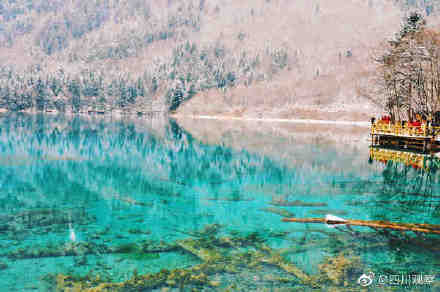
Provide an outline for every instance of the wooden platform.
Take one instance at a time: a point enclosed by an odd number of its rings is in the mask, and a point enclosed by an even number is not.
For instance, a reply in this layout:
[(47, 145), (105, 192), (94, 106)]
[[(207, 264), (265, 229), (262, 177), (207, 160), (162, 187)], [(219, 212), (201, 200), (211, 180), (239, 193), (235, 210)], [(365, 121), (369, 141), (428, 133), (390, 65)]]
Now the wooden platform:
[(393, 123), (380, 120), (371, 124), (371, 146), (397, 147), (396, 148), (416, 150), (425, 153), (440, 151), (440, 127), (430, 125), (427, 123), (421, 123), (420, 126), (412, 126), (399, 121)]

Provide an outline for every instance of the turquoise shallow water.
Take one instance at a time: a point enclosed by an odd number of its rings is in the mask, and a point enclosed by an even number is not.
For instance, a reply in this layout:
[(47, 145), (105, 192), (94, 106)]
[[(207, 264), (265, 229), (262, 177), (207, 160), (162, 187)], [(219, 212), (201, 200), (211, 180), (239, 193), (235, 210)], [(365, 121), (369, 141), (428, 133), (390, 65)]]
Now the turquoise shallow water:
[[(298, 280), (298, 276), (281, 265), (248, 254), (249, 262), (255, 260), (259, 264), (235, 263), (233, 259), (240, 253), (259, 251), (269, 258), (279, 255), (284, 263), (293, 265), (313, 278), (317, 290), (356, 291), (362, 287), (356, 282), (363, 273), (375, 272), (374, 282), (368, 287), (374, 291), (385, 289), (433, 291), (439, 288), (440, 236), (406, 234), (376, 231), (367, 228), (337, 229), (317, 224), (282, 223), (281, 216), (310, 217), (323, 217), (328, 214), (351, 219), (440, 224), (440, 191), (439, 172), (434, 168), (429, 171), (391, 162), (385, 163), (369, 160), (369, 147), (353, 147), (315, 142), (290, 143), (288, 151), (298, 158), (294, 162), (248, 150), (232, 148), (224, 143), (210, 144), (199, 141), (171, 119), (155, 127), (153, 121), (125, 121), (42, 115), (5, 115), (0, 118), (0, 283), (1, 291), (54, 291), (56, 274), (70, 275), (82, 279), (87, 275), (109, 282), (121, 282), (131, 280), (134, 274), (141, 275), (179, 268), (189, 268), (205, 263), (206, 259), (178, 244), (181, 240), (190, 239), (196, 243), (196, 250), (215, 250), (226, 256), (216, 259), (227, 264), (225, 269), (206, 269), (207, 281), (198, 283), (166, 281), (140, 291), (167, 289), (179, 291), (195, 289), (207, 291), (279, 291), (296, 288), (308, 291), (314, 286)], [(423, 274), (424, 283), (396, 283), (396, 274), (406, 279)], [(236, 244), (226, 244), (218, 238), (228, 238)]]

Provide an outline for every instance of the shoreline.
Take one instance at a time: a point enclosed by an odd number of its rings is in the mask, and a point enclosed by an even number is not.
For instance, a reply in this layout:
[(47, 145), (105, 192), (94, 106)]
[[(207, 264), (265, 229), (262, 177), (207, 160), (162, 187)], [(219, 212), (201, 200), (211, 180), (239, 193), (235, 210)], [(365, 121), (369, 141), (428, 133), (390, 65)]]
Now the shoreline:
[(365, 122), (361, 121), (349, 121), (327, 120), (303, 119), (293, 119), (271, 118), (262, 118), (240, 117), (219, 116), (203, 115), (190, 115), (174, 114), (170, 114), (170, 117), (177, 118), (205, 119), (210, 120), (233, 120), (246, 121), (271, 122), (292, 123), (315, 124), (329, 124), (342, 125), (353, 126), (368, 127), (371, 123), (366, 121)]
[[(294, 119), (272, 118), (237, 117), (232, 116), (206, 115), (189, 115), (174, 113), (175, 114), (167, 113), (163, 112), (161, 116), (166, 116), (177, 119), (182, 118), (187, 118), (195, 120), (223, 120), (250, 121), (255, 122), (278, 123), (314, 124), (329, 125), (339, 125), (350, 126), (369, 127), (371, 122), (363, 121), (332, 120), (308, 119)], [(79, 112), (75, 113), (71, 112), (47, 111), (48, 112), (28, 111), (19, 111), (19, 113), (35, 114), (40, 113), (52, 115), (57, 114), (63, 114), (67, 116), (73, 116), (75, 115), (93, 117), (93, 116), (112, 117), (120, 118), (123, 117), (128, 117), (139, 116), (135, 114), (131, 114), (123, 113), (115, 111), (101, 115), (92, 114), (84, 112)], [(4, 114), (11, 113), (11, 111), (0, 109), (0, 114)], [(141, 115), (142, 118), (145, 115)]]

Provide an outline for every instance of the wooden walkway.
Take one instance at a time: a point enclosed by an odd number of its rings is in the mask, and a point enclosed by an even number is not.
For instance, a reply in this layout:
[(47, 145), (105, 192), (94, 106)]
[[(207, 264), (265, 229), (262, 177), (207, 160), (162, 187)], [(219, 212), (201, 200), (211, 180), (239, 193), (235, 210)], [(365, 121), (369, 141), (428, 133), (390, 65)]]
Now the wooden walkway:
[(371, 142), (372, 146), (376, 146), (395, 147), (405, 149), (411, 149), (423, 152), (425, 153), (435, 151), (440, 151), (440, 126), (433, 126), (427, 123), (420, 123), (415, 125), (400, 121), (394, 122), (380, 120), (371, 124)]

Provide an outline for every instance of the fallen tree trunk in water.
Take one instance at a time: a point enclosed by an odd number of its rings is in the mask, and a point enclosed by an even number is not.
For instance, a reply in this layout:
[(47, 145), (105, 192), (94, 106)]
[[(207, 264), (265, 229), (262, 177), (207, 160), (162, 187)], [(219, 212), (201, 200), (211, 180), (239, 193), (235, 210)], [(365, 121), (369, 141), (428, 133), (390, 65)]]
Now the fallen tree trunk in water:
[(440, 225), (422, 224), (398, 223), (391, 222), (385, 221), (376, 221), (358, 220), (326, 218), (283, 218), (282, 221), (287, 222), (310, 223), (322, 223), (335, 226), (340, 225), (367, 226), (365, 227), (388, 229), (407, 231), (420, 232), (425, 233), (440, 234)]

